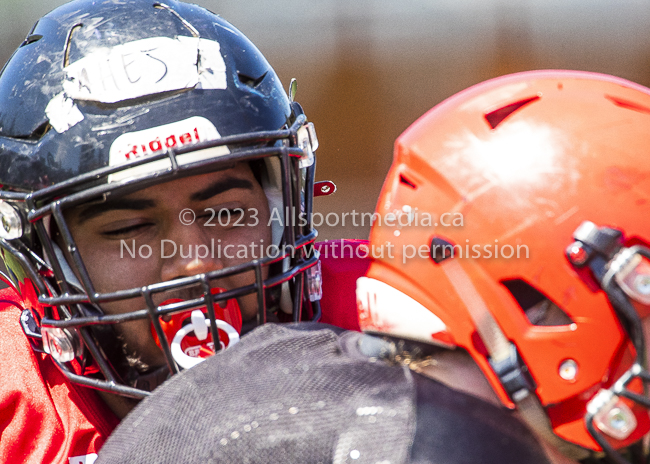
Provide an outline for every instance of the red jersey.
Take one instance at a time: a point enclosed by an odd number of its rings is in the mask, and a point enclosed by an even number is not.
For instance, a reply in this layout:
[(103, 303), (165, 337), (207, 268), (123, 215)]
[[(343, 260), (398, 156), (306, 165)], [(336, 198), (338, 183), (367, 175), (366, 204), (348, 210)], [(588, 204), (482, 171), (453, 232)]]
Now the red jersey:
[(339, 239), (315, 243), (315, 245), (320, 254), (323, 295), (321, 301), (321, 308), (322, 314), (320, 322), (329, 324), (349, 330), (360, 331), (356, 301), (356, 280), (365, 274), (370, 264), (368, 242), (364, 240)]
[[(120, 421), (93, 390), (70, 383), (47, 355), (34, 351), (20, 325), (20, 316), (23, 309), (22, 299), (10, 288), (0, 290), (0, 354), (0, 372), (2, 376), (0, 383), (0, 463), (92, 464), (96, 458), (96, 453)], [(369, 264), (364, 247), (367, 242), (359, 240), (335, 240), (315, 244), (321, 255), (323, 297), (321, 301), (322, 316), (321, 321), (350, 330), (359, 330), (355, 293), (356, 279), (364, 274)]]
[(96, 458), (96, 453), (119, 422), (117, 418), (93, 390), (73, 385), (66, 379), (47, 355), (34, 351), (20, 325), (20, 316), (23, 309), (21, 299), (11, 288), (0, 290), (0, 354), (0, 370), (2, 378), (0, 382), (0, 463), (92, 464)]

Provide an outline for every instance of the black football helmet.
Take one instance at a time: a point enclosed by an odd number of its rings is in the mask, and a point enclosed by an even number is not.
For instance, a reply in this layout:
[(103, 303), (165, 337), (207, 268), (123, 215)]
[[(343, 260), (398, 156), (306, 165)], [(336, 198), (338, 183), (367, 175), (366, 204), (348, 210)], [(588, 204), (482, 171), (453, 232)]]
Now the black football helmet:
[[(148, 374), (123, 365), (115, 341), (114, 324), (149, 318), (167, 362), (165, 376), (187, 367), (174, 353), (163, 327), (172, 315), (185, 314), (180, 326), (219, 349), (225, 338), (234, 341), (240, 334), (219, 319), (230, 303), (247, 294), (257, 294), (257, 315), (253, 325), (265, 323), (268, 314), (275, 313), (294, 321), (319, 317), (320, 279), (318, 258), (312, 246), (316, 236), (311, 217), (317, 137), (300, 106), (288, 97), (273, 69), (256, 47), (231, 24), (201, 7), (172, 0), (156, 1), (79, 0), (63, 5), (39, 20), (2, 70), (0, 78), (0, 248), (8, 271), (6, 280), (25, 301), (20, 323), (36, 349), (44, 349), (72, 382), (138, 399), (148, 394), (147, 382), (138, 382)], [(97, 292), (65, 218), (65, 210), (92, 202), (102, 202), (175, 179), (224, 169), (247, 161), (267, 196), (270, 208), (283, 216), (272, 224), (272, 237), (279, 253), (215, 271), (107, 293)], [(144, 301), (141, 310), (118, 315), (102, 312), (102, 303), (135, 298)], [(215, 289), (214, 280), (238, 273), (253, 274), (252, 284), (237, 288)], [(162, 303), (155, 295), (186, 288), (201, 289), (193, 299)]]

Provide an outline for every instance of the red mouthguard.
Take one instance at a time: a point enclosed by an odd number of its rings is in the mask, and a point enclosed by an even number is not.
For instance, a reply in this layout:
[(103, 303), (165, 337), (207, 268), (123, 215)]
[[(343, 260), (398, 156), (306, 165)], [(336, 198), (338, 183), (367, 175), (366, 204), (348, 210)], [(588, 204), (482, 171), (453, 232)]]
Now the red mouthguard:
[[(172, 356), (179, 366), (184, 369), (192, 367), (215, 353), (214, 346), (210, 330), (210, 322), (206, 306), (204, 305), (159, 318), (160, 323), (171, 350)], [(239, 341), (242, 324), (241, 314), (237, 300), (233, 298), (223, 302), (214, 302), (214, 309), (221, 350)], [(160, 307), (185, 300), (176, 298), (164, 301)], [(162, 346), (152, 323), (151, 330), (158, 347)], [(223, 288), (212, 288), (211, 294), (218, 294), (226, 291)]]

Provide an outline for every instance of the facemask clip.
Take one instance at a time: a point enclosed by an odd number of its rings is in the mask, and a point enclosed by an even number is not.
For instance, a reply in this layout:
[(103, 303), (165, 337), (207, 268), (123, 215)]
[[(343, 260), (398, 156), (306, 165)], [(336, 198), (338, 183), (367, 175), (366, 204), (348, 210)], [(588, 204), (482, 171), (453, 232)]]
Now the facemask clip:
[(0, 199), (0, 238), (7, 240), (13, 240), (19, 238), (23, 235), (23, 230), (22, 221), (20, 215), (16, 209), (6, 202)]
[(650, 262), (638, 253), (633, 252), (633, 249), (626, 249), (610, 264), (610, 269), (618, 268), (614, 275), (614, 277), (617, 283), (626, 294), (628, 296), (634, 300), (645, 305), (650, 305)]
[(314, 161), (314, 153), (317, 149), (319, 145), (315, 130), (313, 123), (309, 122), (298, 129), (297, 134), (298, 146), (303, 150), (303, 154), (300, 160), (299, 165), (300, 168), (306, 168), (313, 165)]
[(619, 396), (608, 390), (603, 389), (591, 400), (586, 409), (593, 415), (594, 423), (598, 429), (609, 436), (618, 440), (625, 440), (637, 428), (637, 421), (633, 412), (626, 404), (622, 402)]
[(81, 355), (81, 348), (77, 334), (66, 329), (51, 327), (43, 327), (41, 331), (43, 339), (43, 348), (46, 353), (51, 355), (58, 363), (63, 363), (72, 361), (77, 357)]
[(310, 301), (312, 302), (320, 300), (322, 297), (322, 277), (321, 264), (319, 260), (315, 265), (308, 269), (307, 269), (306, 273), (308, 292)]

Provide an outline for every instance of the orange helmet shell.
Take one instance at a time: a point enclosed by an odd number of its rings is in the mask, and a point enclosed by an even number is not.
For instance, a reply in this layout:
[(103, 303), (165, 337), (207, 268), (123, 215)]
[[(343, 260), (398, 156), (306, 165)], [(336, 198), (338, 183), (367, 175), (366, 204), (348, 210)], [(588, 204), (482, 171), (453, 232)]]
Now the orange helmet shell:
[[(633, 362), (634, 350), (605, 294), (567, 261), (564, 251), (583, 220), (622, 230), (627, 240), (647, 241), (650, 233), (650, 90), (622, 79), (593, 73), (566, 71), (533, 71), (494, 79), (467, 89), (431, 109), (396, 140), (394, 160), (377, 204), (377, 219), (370, 234), (373, 258), (367, 276), (392, 286), (429, 310), (445, 324), (442, 331), (413, 337), (428, 342), (445, 341), (468, 350), (505, 404), (513, 405), (490, 366), (487, 353), (467, 307), (467, 296), (457, 290), (445, 269), (452, 260), (470, 280), (475, 290), (507, 338), (517, 347), (536, 385), (536, 394), (546, 408), (556, 434), (583, 447), (599, 449), (584, 427), (585, 404), (602, 388), (607, 388)], [(553, 326), (534, 326), (504, 283), (516, 279), (528, 283), (565, 312), (573, 323)], [(454, 257), (438, 264), (429, 256), (433, 238), (440, 238), (455, 246)], [(361, 325), (365, 330), (391, 333), (390, 324), (378, 328), (375, 315), (361, 311)], [(634, 433), (622, 445), (636, 440), (650, 428), (645, 410)], [(566, 360), (573, 360), (578, 372), (568, 381), (559, 374)], [(389, 220), (406, 215), (409, 220)]]

